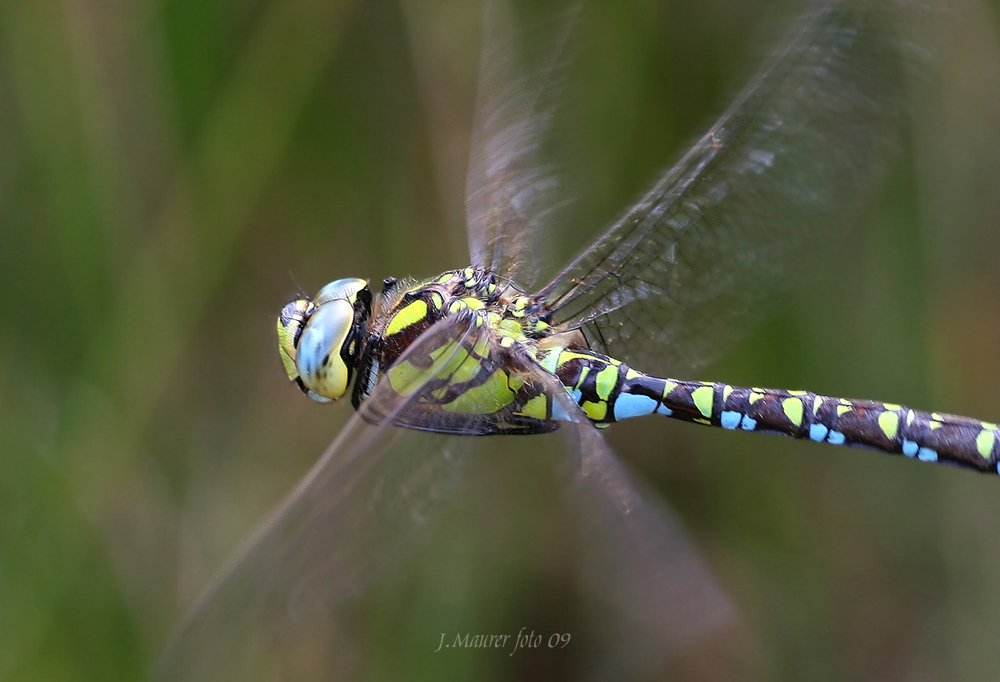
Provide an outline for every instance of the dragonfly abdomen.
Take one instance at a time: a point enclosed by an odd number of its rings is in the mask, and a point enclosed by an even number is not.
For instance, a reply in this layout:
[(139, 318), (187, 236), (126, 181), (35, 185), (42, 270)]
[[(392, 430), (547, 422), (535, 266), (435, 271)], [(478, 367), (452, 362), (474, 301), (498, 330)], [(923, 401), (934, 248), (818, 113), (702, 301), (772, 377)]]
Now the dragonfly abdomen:
[(741, 387), (715, 382), (686, 381), (653, 377), (641, 373), (616, 360), (586, 350), (561, 350), (555, 363), (555, 372), (588, 417), (599, 427), (631, 417), (658, 414), (685, 421), (729, 429), (776, 434), (838, 445), (869, 448), (925, 461), (947, 463), (985, 472), (1000, 472), (1000, 428), (995, 424), (953, 415), (924, 412), (895, 404), (824, 396), (805, 391)]
[(658, 403), (651, 411), (678, 419), (730, 429), (771, 433), (832, 444), (869, 448), (926, 461), (948, 463), (985, 472), (1000, 472), (1000, 430), (997, 425), (965, 417), (919, 411), (895, 404), (824, 396), (805, 391), (738, 387), (726, 384), (662, 379), (635, 373), (623, 382), (613, 414), (631, 416), (636, 410), (634, 394), (646, 401), (659, 391)]

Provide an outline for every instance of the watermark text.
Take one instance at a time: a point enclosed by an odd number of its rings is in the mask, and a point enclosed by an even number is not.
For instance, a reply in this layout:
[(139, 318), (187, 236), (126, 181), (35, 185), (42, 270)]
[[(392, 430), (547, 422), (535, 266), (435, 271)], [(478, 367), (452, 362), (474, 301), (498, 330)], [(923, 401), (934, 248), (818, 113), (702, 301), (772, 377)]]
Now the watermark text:
[(516, 636), (509, 634), (490, 634), (458, 633), (452, 635), (442, 632), (436, 652), (446, 649), (457, 648), (489, 648), (510, 650), (509, 657), (520, 650), (542, 648), (543, 644), (549, 649), (564, 648), (571, 642), (571, 635), (567, 633), (555, 633), (545, 636), (534, 631), (526, 632), (527, 628), (522, 628)]

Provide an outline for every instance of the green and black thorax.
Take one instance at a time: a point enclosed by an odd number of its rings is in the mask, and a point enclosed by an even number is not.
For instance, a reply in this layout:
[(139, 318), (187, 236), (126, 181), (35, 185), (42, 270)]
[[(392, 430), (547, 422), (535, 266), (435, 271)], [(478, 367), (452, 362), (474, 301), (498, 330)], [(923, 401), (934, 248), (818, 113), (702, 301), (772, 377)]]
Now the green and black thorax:
[[(288, 375), (312, 398), (324, 402), (342, 397), (353, 379), (352, 403), (357, 410), (368, 399), (383, 376), (400, 395), (445, 354), (450, 358), (446, 366), (425, 382), (407, 417), (394, 417), (397, 424), (422, 430), (479, 435), (506, 433), (538, 433), (555, 429), (562, 412), (542, 383), (531, 379), (532, 373), (547, 373), (550, 379), (558, 382), (553, 362), (564, 348), (584, 342), (580, 333), (558, 333), (549, 323), (550, 313), (542, 302), (483, 268), (469, 267), (416, 283), (385, 280), (382, 292), (373, 298), (365, 280), (339, 280), (327, 286), (315, 300), (302, 298), (287, 305), (278, 320), (278, 330)], [(439, 331), (457, 326), (474, 332), (458, 337)], [(341, 314), (316, 318), (330, 305), (342, 308)], [(415, 349), (415, 343), (427, 334), (432, 340)], [(329, 291), (340, 292), (341, 298), (331, 298)], [(340, 330), (319, 331), (339, 324)]]
[(510, 282), (503, 283), (492, 273), (482, 268), (467, 267), (460, 270), (448, 271), (433, 279), (413, 284), (386, 279), (382, 293), (375, 299), (369, 318), (365, 321), (359, 338), (363, 338), (357, 358), (357, 377), (352, 394), (352, 403), (356, 409), (370, 394), (379, 378), (411, 345), (418, 337), (447, 316), (473, 315), (482, 320), (500, 348), (512, 348), (516, 343), (521, 351), (534, 357), (539, 341), (550, 335), (551, 329), (547, 319), (550, 315), (543, 305), (532, 299)]

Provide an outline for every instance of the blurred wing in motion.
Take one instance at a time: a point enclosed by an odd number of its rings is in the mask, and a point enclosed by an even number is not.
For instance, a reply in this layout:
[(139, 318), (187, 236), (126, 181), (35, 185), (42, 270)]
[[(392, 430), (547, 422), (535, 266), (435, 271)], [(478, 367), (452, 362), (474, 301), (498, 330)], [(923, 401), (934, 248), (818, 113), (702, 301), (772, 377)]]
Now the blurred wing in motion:
[(523, 72), (517, 61), (517, 42), (505, 2), (497, 0), (487, 3), (484, 21), (483, 44), (472, 145), (466, 183), (466, 216), (471, 263), (491, 270), (504, 279), (530, 284), (541, 261), (537, 240), (547, 232), (546, 226), (556, 205), (554, 198), (558, 180), (552, 167), (541, 163), (540, 146), (555, 114), (555, 105), (560, 89), (562, 59), (571, 26), (579, 6), (566, 19), (548, 63), (528, 77), (517, 77)]
[[(601, 631), (606, 647), (570, 649), (570, 657), (586, 657), (591, 670), (631, 671), (663, 660), (732, 619), (729, 605), (668, 513), (637, 495), (599, 436), (557, 380), (520, 353), (501, 349), (476, 358), (461, 351), (491, 341), (491, 331), (468, 314), (442, 320), (418, 338), (398, 361), (424, 370), (407, 372), (405, 382), (384, 378), (315, 467), (255, 535), (222, 578), (207, 592), (167, 651), (154, 680), (319, 680), (351, 678), (370, 668), (356, 624), (374, 616), (376, 585), (420, 543), (446, 508), (466, 524), (446, 541), (463, 543), (485, 535), (493, 563), (514, 561), (537, 568), (545, 549), (543, 526), (559, 537), (572, 533), (578, 555), (555, 554), (548, 565), (560, 584), (577, 584), (576, 599), (601, 605), (603, 617), (587, 626)], [(437, 399), (442, 383), (467, 372), (466, 361), (490, 363), (548, 396), (581, 422), (567, 425), (583, 455), (571, 478), (578, 484), (559, 487), (565, 495), (544, 494), (533, 524), (517, 512), (527, 498), (520, 489), (538, 490), (537, 481), (521, 480), (511, 495), (487, 479), (487, 488), (468, 488), (469, 452), (481, 439), (396, 427), (394, 423), (418, 424), (438, 413), (421, 404)], [(552, 452), (538, 453), (538, 439), (545, 435), (487, 440), (504, 446), (496, 465), (509, 466), (511, 457), (534, 461), (536, 474), (545, 479), (544, 468), (552, 464)], [(501, 518), (517, 518), (514, 534), (501, 543), (479, 502), (466, 499), (470, 493)], [(473, 432), (489, 406), (467, 404), (467, 432)], [(438, 643), (434, 627), (415, 634), (431, 652)], [(433, 555), (435, 576), (452, 572), (447, 559)], [(538, 551), (519, 551), (534, 541)], [(451, 414), (448, 428), (459, 426)], [(556, 462), (575, 464), (557, 455)]]
[(662, 376), (712, 360), (767, 302), (807, 280), (815, 257), (839, 243), (838, 233), (850, 226), (877, 185), (886, 161), (897, 144), (905, 113), (905, 66), (916, 59), (905, 36), (904, 10), (862, 0), (823, 3), (803, 19), (792, 40), (755, 79), (714, 127), (611, 229), (538, 294), (554, 312), (553, 322), (568, 329), (581, 327), (591, 347)]
[(607, 673), (593, 679), (623, 679), (618, 672), (629, 671), (625, 678), (652, 679), (654, 672), (668, 669), (675, 659), (720, 635), (733, 635), (738, 612), (720, 587), (676, 517), (654, 491), (642, 491), (595, 427), (581, 423), (576, 429), (581, 455), (581, 473), (576, 491), (581, 507), (579, 518), (583, 537), (587, 539), (581, 564), (586, 589), (602, 598), (609, 610), (619, 615), (620, 626), (608, 628), (601, 640), (607, 649), (594, 664), (605, 668)]
[[(553, 380), (550, 390), (567, 413), (578, 418), (568, 426), (570, 451), (578, 456), (573, 483), (566, 491), (574, 513), (581, 554), (578, 560), (583, 590), (597, 601), (603, 617), (593, 619), (601, 626), (592, 659), (585, 663), (589, 672), (585, 679), (658, 679), (688, 650), (722, 635), (731, 634), (737, 622), (737, 611), (705, 565), (673, 512), (652, 492), (644, 492), (606, 443), (599, 430), (590, 423), (571, 397)], [(724, 659), (726, 652), (719, 648), (715, 655)]]
[[(390, 422), (407, 414), (443, 371), (456, 371), (450, 363), (465, 343), (474, 344), (486, 334), (468, 316), (444, 319), (416, 340), (399, 361), (417, 358), (444, 347), (450, 350), (396, 389), (383, 380), (301, 483), (251, 538), (230, 567), (201, 600), (167, 651), (154, 679), (183, 680), (325, 679), (297, 670), (297, 661), (313, 639), (318, 647), (303, 659), (315, 663), (316, 654), (335, 655), (327, 640), (336, 640), (337, 612), (407, 550), (456, 479), (470, 445), (466, 438), (393, 427)], [(296, 671), (289, 678), (275, 673), (276, 660)], [(317, 670), (337, 670), (347, 663), (316, 665)], [(286, 661), (280, 651), (293, 652)]]

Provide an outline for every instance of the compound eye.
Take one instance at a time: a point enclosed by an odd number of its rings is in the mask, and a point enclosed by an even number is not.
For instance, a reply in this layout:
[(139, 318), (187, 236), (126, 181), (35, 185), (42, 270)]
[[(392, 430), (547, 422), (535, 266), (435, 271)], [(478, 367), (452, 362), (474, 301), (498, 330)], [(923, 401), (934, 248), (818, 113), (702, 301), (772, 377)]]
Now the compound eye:
[(287, 304), (282, 310), (277, 322), (277, 331), (279, 339), (279, 351), (284, 366), (289, 377), (293, 381), (300, 376), (296, 364), (297, 348), (300, 337), (307, 322), (317, 307), (314, 302), (306, 299), (298, 299)]
[(304, 386), (310, 391), (311, 396), (335, 401), (346, 393), (350, 370), (343, 357), (350, 355), (343, 352), (343, 346), (347, 342), (354, 323), (354, 306), (343, 298), (336, 298), (319, 305), (309, 318), (298, 341), (295, 366)]
[(359, 292), (367, 287), (368, 284), (367, 280), (356, 278), (346, 278), (332, 281), (323, 288), (316, 297), (316, 303), (321, 306), (335, 299), (345, 299), (354, 304)]

